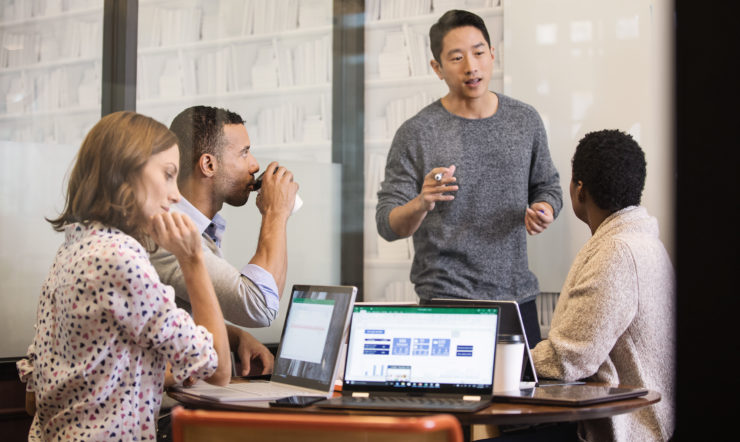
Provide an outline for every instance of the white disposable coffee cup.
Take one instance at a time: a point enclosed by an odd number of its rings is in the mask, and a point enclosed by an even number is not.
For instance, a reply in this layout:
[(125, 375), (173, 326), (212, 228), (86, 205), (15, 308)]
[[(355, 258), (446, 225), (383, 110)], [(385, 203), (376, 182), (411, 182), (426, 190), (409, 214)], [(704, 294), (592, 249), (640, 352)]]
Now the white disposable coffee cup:
[(524, 352), (524, 340), (522, 335), (504, 335), (499, 335), (495, 358), (494, 371), (494, 382), (493, 389), (494, 393), (519, 390)]
[(296, 194), (293, 208), (291, 214), (293, 214), (295, 213), (302, 207), (303, 203), (302, 199), (301, 198), (298, 194)]

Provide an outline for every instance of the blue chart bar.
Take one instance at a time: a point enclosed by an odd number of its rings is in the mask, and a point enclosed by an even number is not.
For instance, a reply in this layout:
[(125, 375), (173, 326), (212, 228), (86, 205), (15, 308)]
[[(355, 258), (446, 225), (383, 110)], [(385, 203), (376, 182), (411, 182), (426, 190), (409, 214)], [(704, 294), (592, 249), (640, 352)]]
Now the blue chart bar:
[(411, 342), (410, 338), (393, 338), (393, 349), (392, 354), (397, 355), (410, 355), (410, 346)]
[(430, 351), (430, 339), (426, 338), (415, 338), (413, 341), (412, 355), (417, 356), (425, 356), (429, 355)]
[(367, 343), (367, 341), (364, 345), (363, 354), (389, 355), (390, 350), (390, 342), (380, 343)]
[(456, 356), (461, 357), (472, 357), (473, 353), (473, 346), (471, 345), (458, 345), (456, 351)]
[[(373, 365), (372, 370), (372, 376), (375, 377), (377, 376), (384, 377), (385, 367), (384, 365)], [(367, 371), (365, 374), (368, 375)]]
[(431, 356), (449, 356), (450, 352), (450, 339), (432, 339), (432, 345)]

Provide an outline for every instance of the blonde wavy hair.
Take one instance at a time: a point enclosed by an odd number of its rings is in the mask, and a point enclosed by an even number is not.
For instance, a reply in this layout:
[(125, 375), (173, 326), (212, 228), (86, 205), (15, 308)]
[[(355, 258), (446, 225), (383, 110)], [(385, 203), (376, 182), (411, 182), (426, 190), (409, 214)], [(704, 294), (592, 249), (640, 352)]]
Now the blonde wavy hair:
[(130, 111), (119, 111), (105, 116), (92, 128), (83, 141), (69, 178), (64, 210), (58, 218), (48, 220), (56, 231), (64, 231), (65, 225), (77, 222), (87, 225), (94, 221), (116, 228), (133, 237), (144, 244), (146, 240), (144, 229), (145, 221), (141, 212), (136, 192), (136, 184), (146, 163), (152, 155), (168, 149), (179, 141), (174, 133), (161, 123), (149, 117)]

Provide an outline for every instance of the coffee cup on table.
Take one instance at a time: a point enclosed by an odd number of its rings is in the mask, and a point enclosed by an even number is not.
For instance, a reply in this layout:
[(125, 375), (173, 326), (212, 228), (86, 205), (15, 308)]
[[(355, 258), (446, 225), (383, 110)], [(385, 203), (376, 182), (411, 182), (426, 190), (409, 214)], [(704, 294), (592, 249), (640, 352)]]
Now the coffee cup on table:
[(493, 388), (494, 394), (499, 392), (519, 390), (524, 354), (524, 337), (519, 334), (500, 334), (498, 337), (495, 359), (494, 370), (494, 381)]

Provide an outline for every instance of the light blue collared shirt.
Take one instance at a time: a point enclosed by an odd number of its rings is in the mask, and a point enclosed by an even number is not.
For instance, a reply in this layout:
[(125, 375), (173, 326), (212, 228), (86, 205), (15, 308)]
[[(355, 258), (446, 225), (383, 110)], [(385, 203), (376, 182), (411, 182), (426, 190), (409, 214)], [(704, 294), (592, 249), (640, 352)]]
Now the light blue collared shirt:
[[(172, 206), (173, 209), (190, 217), (196, 226), (201, 235), (205, 233), (213, 240), (220, 249), (221, 245), (221, 241), (226, 228), (226, 220), (218, 213), (210, 220), (184, 197), (181, 197), (180, 201)], [(258, 265), (254, 264), (247, 264), (240, 270), (241, 274), (251, 280), (260, 290), (264, 296), (267, 307), (275, 310), (279, 310), (279, 298), (277, 286), (274, 277), (267, 271)]]

